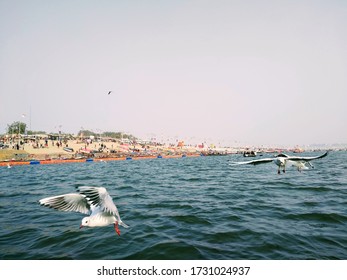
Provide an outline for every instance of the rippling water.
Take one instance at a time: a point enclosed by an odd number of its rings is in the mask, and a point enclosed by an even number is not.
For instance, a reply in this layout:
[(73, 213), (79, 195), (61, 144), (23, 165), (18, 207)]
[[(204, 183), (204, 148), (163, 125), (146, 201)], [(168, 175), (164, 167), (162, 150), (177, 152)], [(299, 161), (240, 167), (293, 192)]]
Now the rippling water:
[[(277, 167), (271, 164), (259, 166), (229, 166), (229, 160), (244, 160), (239, 155), (209, 157), (102, 162), (49, 165), (16, 166), (10, 169), (0, 168), (0, 259), (283, 259), (347, 259), (347, 152), (331, 152), (326, 158), (314, 161), (315, 169), (300, 173), (290, 168), (286, 174), (277, 175)], [(73, 192), (78, 185), (106, 186), (117, 205), (123, 221), (129, 225), (128, 229), (120, 228), (122, 233), (120, 237), (115, 234), (113, 227), (78, 229), (83, 214), (62, 212), (40, 206), (37, 201), (44, 197)]]

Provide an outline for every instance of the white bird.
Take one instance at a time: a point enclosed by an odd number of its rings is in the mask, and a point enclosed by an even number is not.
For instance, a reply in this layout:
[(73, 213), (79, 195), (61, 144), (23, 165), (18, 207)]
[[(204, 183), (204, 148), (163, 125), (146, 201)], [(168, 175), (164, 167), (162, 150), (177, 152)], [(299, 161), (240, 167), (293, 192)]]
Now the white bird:
[(308, 168), (307, 164), (311, 167), (313, 168), (313, 165), (309, 162), (312, 160), (319, 159), (324, 157), (327, 156), (328, 152), (325, 152), (325, 153), (319, 156), (311, 157), (305, 157), (291, 156), (284, 154), (280, 154), (273, 158), (264, 158), (256, 160), (249, 161), (243, 162), (234, 162), (230, 164), (234, 165), (238, 165), (249, 164), (256, 165), (265, 163), (274, 162), (278, 167), (278, 174), (280, 174), (280, 172), (281, 167), (284, 174), (287, 163), (293, 165), (297, 167), (298, 171), (301, 171), (302, 169), (306, 169)]
[(117, 234), (120, 235), (120, 231), (118, 225), (128, 228), (128, 226), (121, 219), (117, 208), (107, 190), (103, 187), (82, 186), (77, 188), (80, 193), (72, 193), (50, 197), (39, 200), (40, 204), (57, 210), (79, 212), (85, 214), (90, 214), (90, 216), (83, 218), (80, 227), (101, 227), (114, 224), (114, 228)]

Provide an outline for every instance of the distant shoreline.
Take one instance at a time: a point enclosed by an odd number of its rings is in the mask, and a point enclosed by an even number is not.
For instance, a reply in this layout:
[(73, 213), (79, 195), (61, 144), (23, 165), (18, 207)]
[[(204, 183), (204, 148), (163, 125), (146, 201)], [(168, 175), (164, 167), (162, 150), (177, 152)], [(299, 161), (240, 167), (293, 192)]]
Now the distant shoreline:
[(178, 155), (156, 156), (141, 156), (129, 157), (131, 156), (125, 157), (118, 157), (98, 158), (94, 158), (72, 159), (61, 159), (39, 160), (30, 160), (18, 161), (12, 160), (4, 161), (0, 162), (0, 166), (4, 166), (11, 165), (9, 166), (24, 165), (38, 165), (55, 164), (72, 163), (95, 162), (121, 161), (132, 160), (157, 159), (156, 158), (160, 159), (171, 158), (197, 157), (201, 156), (202, 155), (194, 154), (187, 155), (183, 154), (185, 155)]
[(67, 163), (93, 161), (108, 161), (136, 159), (164, 158), (195, 157), (212, 153), (207, 148), (199, 149), (195, 147), (185, 146), (164, 145), (159, 143), (142, 144), (134, 143), (125, 143), (121, 141), (112, 140), (96, 141), (92, 141), (89, 139), (82, 140), (78, 139), (61, 141), (55, 140), (40, 139), (29, 141), (9, 141), (6, 143), (7, 147), (0, 150), (0, 167), (8, 164), (15, 165), (40, 164)]
[(166, 145), (161, 143), (142, 143), (122, 141), (122, 139), (112, 139), (114, 138), (92, 140), (88, 138), (68, 140), (53, 140), (45, 138), (33, 139), (20, 139), (11, 138), (1, 142), (7, 147), (2, 146), (0, 150), (0, 166), (5, 166), (9, 164), (15, 165), (67, 163), (93, 161), (97, 162), (102, 161), (110, 161), (136, 159), (172, 158), (189, 157), (197, 157), (203, 155), (208, 156), (219, 155), (238, 154), (243, 153), (244, 156), (260, 156), (264, 153), (280, 153), (284, 152), (295, 153), (307, 152), (307, 150), (298, 148), (290, 149), (268, 148), (225, 148), (205, 145), (203, 144), (194, 146), (184, 145), (184, 142), (178, 142), (175, 144)]

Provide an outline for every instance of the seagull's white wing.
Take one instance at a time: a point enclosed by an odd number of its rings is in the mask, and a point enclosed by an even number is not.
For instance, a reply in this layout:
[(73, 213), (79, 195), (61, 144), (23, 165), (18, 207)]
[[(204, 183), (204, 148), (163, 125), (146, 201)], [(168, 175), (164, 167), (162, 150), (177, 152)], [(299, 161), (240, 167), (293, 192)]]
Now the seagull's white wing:
[(323, 154), (319, 156), (311, 157), (301, 157), (293, 156), (289, 156), (288, 159), (292, 161), (307, 161), (305, 162), (309, 161), (322, 158), (327, 156), (328, 155), (328, 151)]
[(83, 187), (78, 187), (79, 192), (84, 195), (86, 196), (86, 197), (90, 202), (92, 204), (101, 208), (102, 210), (103, 211), (119, 217), (118, 209), (117, 208), (112, 199), (105, 188), (101, 187), (100, 187), (81, 186)]
[(41, 199), (39, 202), (42, 205), (51, 208), (62, 211), (68, 211), (79, 212), (84, 214), (88, 214), (90, 209), (90, 206), (84, 195), (83, 195), (76, 193), (69, 193), (71, 194), (60, 195)]
[(273, 162), (274, 158), (263, 158), (261, 159), (256, 160), (241, 162), (233, 162), (230, 164), (236, 165), (240, 165), (251, 164), (255, 165), (262, 164), (266, 163)]

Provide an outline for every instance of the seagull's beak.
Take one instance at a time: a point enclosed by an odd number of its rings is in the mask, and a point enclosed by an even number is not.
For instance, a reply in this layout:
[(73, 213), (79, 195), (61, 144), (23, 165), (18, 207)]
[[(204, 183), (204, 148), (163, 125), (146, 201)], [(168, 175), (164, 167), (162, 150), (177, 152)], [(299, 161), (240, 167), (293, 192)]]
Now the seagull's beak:
[(84, 228), (83, 227), (82, 223), (79, 228), (80, 229)]

